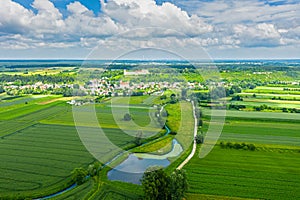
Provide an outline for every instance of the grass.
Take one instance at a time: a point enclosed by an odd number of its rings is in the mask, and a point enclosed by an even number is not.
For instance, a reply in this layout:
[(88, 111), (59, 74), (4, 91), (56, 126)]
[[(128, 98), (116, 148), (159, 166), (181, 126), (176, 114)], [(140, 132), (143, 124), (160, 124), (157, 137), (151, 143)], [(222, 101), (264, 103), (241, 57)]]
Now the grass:
[[(259, 86), (254, 89), (250, 90), (251, 89), (245, 90), (243, 90), (243, 92), (248, 93), (257, 93), (262, 94), (260, 93), (267, 94), (285, 94), (300, 95), (300, 91), (292, 91), (284, 90), (284, 88), (282, 87), (271, 87)], [(300, 89), (298, 88), (292, 88), (295, 89)]]
[[(285, 122), (283, 121), (289, 122), (293, 122), (298, 123), (300, 120), (300, 115), (296, 113), (292, 113), (272, 112), (268, 112), (248, 111), (241, 111), (227, 110), (226, 113), (226, 119), (229, 120), (241, 119), (245, 120), (264, 121), (268, 121)], [(206, 118), (210, 116), (211, 112), (209, 109), (202, 108), (203, 114), (205, 115), (204, 118)], [(215, 117), (221, 117), (223, 116), (222, 112), (215, 111)]]
[(66, 187), (70, 180), (70, 173), (75, 167), (84, 166), (94, 161), (94, 159), (87, 151), (81, 142), (74, 127), (46, 125), (38, 124), (25, 129), (16, 134), (1, 140), (0, 141), (1, 160), (0, 167), (1, 172), (0, 192), (0, 196), (6, 195), (8, 190), (11, 193), (18, 193), (22, 191), (22, 195), (28, 195), (32, 197), (36, 197), (56, 191)]
[(232, 197), (274, 199), (296, 199), (300, 197), (300, 192), (299, 190), (300, 182), (298, 178), (300, 171), (299, 167), (300, 161), (299, 153), (285, 153), (261, 151), (251, 151), (227, 149), (222, 149), (217, 145), (210, 154), (203, 159), (199, 159), (196, 155), (184, 168), (188, 174), (188, 181), (190, 186), (189, 193), (194, 194), (199, 194), (218, 195)]
[(241, 93), (237, 94), (243, 97), (253, 97), (253, 93), (254, 94), (257, 96), (254, 98), (259, 99), (272, 99), (274, 97), (279, 98), (279, 97), (283, 99), (291, 100), (295, 100), (299, 101), (300, 99), (300, 95), (280, 94), (261, 94), (263, 93), (257, 94), (252, 92), (248, 93), (242, 92), (244, 93)]
[(251, 121), (253, 122), (245, 121), (232, 121), (229, 123), (225, 123), (220, 140), (233, 141), (250, 142), (264, 144), (282, 144), (296, 146), (300, 146), (300, 132), (299, 134), (300, 126), (298, 123), (287, 123), (267, 122)]
[(233, 197), (213, 195), (199, 194), (195, 194), (190, 193), (186, 194), (186, 199), (189, 200), (245, 200), (249, 198), (243, 198)]
[[(46, 105), (39, 105), (38, 103), (57, 98), (58, 97), (53, 97), (49, 96), (51, 97), (37, 98), (27, 97), (19, 100), (15, 100), (10, 102), (5, 102), (1, 104), (0, 103), (0, 107), (2, 105), (3, 106), (0, 111), (0, 120), (8, 120), (17, 118), (38, 111), (42, 109), (49, 108), (55, 105), (62, 103), (62, 101), (53, 102)], [(26, 105), (25, 101), (26, 102), (28, 103)]]
[(90, 179), (90, 180), (79, 186), (67, 192), (52, 198), (50, 199), (55, 200), (73, 200), (84, 199), (86, 198), (88, 193), (92, 190), (96, 183), (92, 180), (94, 179)]
[(242, 101), (230, 101), (226, 104), (240, 105), (251, 106), (251, 107), (256, 106), (266, 105), (270, 107), (279, 108), (296, 108), (300, 109), (300, 101), (293, 101), (275, 100), (268, 100), (256, 99), (252, 99), (244, 98), (244, 100)]
[(150, 153), (159, 155), (168, 153), (169, 152), (172, 150), (172, 143), (173, 137), (169, 135), (170, 136), (163, 137), (157, 140), (155, 140), (152, 142), (150, 142), (142, 146), (136, 147), (133, 151), (136, 153)]
[(193, 141), (194, 135), (193, 137), (194, 129), (194, 124), (193, 111), (191, 103), (182, 101), (182, 102), (175, 104), (168, 104), (165, 108), (168, 112), (169, 115), (167, 120), (167, 124), (169, 128), (173, 131), (177, 132), (176, 136), (175, 137), (182, 146), (184, 150), (184, 151), (188, 149), (190, 145)]
[(105, 103), (109, 104), (118, 105), (129, 105), (127, 104), (134, 105), (151, 105), (153, 101), (154, 98), (157, 98), (154, 96), (148, 96), (144, 95), (146, 96), (142, 96), (124, 97), (114, 97)]
[[(52, 101), (59, 97), (43, 97), (34, 99), (29, 96), (31, 103), (26, 104), (20, 103), (18, 98), (11, 100), (11, 105), (4, 106), (5, 109), (0, 112), (1, 119), (0, 124), (2, 128), (0, 132), (1, 139), (0, 140), (1, 161), (0, 166), (1, 174), (0, 189), (0, 198), (10, 196), (20, 195), (26, 197), (39, 197), (56, 192), (70, 185), (70, 176), (73, 169), (80, 166), (85, 167), (96, 159), (84, 147), (74, 126), (73, 118), (72, 107), (63, 101)], [(90, 141), (90, 148), (95, 149), (98, 156), (105, 160), (111, 159), (117, 152), (111, 145), (116, 149), (127, 148), (135, 145), (134, 140), (137, 130), (145, 128), (144, 136), (160, 133), (161, 128), (157, 128), (157, 123), (154, 117), (155, 110), (144, 106), (130, 108), (130, 112), (133, 118), (130, 124), (123, 120), (125, 109), (117, 107), (114, 118), (112, 115), (112, 108), (102, 104), (96, 105), (96, 115), (105, 134), (95, 138), (95, 134), (100, 130), (86, 122), (86, 127), (81, 127), (87, 134)], [(83, 194), (94, 186), (86, 185), (74, 189), (76, 193), (75, 197), (81, 198)], [(77, 107), (79, 114), (84, 116), (83, 121), (89, 117), (89, 107), (87, 111), (84, 106)], [(73, 199), (73, 189), (67, 199)], [(125, 128), (121, 131), (120, 126)]]

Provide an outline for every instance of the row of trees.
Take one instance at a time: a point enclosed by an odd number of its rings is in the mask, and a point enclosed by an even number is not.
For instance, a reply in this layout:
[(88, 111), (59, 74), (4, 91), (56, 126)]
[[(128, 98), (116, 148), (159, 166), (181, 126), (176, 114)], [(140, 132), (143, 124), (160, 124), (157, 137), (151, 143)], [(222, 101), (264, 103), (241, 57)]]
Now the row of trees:
[(88, 169), (80, 168), (76, 168), (72, 171), (71, 176), (72, 174), (72, 181), (78, 185), (80, 185), (87, 181), (87, 180), (89, 177), (93, 177), (99, 174), (99, 172), (101, 168), (101, 164), (98, 162), (96, 162), (88, 166)]
[(221, 149), (222, 148), (238, 149), (248, 150), (252, 151), (256, 150), (256, 146), (254, 144), (238, 143), (224, 142), (220, 142)]
[(26, 76), (20, 75), (9, 75), (4, 74), (0, 75), (0, 82), (14, 82), (16, 85), (33, 84), (37, 82), (48, 83), (73, 83), (75, 79), (72, 75), (66, 74), (48, 75), (41, 75), (39, 74)]

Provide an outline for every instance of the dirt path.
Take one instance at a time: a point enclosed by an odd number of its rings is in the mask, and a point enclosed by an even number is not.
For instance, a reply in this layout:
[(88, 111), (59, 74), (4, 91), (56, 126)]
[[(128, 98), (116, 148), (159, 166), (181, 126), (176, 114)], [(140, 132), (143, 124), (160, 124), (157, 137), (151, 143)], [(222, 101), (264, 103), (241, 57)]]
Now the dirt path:
[[(191, 151), (190, 155), (176, 168), (180, 170), (181, 169), (187, 164), (194, 155), (196, 151), (196, 145), (197, 147), (196, 140), (194, 139), (192, 153)], [(197, 124), (198, 126), (197, 120), (195, 108), (194, 102), (192, 101), (193, 110), (194, 122), (194, 138), (195, 138), (197, 134), (197, 127), (198, 129)]]

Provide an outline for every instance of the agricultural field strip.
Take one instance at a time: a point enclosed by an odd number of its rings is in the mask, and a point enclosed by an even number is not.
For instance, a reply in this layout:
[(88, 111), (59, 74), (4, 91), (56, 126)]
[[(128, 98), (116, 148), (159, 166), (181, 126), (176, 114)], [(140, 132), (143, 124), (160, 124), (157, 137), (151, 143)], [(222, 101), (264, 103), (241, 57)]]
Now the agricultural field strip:
[[(5, 120), (15, 119), (22, 120), (32, 121), (36, 121), (41, 119), (41, 117), (46, 117), (57, 112), (58, 109), (62, 109), (63, 111), (64, 106), (60, 106), (58, 105), (65, 103), (63, 102), (58, 101), (53, 103), (45, 105), (37, 105), (33, 104), (29, 106), (25, 106), (20, 108), (12, 109), (14, 110), (7, 111), (0, 113), (0, 119)], [(40, 115), (39, 117), (39, 113), (45, 113), (43, 114), (45, 115)], [(41, 112), (43, 111), (47, 111), (48, 109), (48, 112)]]
[[(2, 112), (9, 110), (18, 108), (26, 106), (34, 105), (38, 105), (38, 103), (40, 103), (51, 100), (58, 99), (58, 97), (54, 96), (50, 96), (38, 98), (34, 98), (31, 96), (23, 96), (25, 97), (20, 97), (15, 99), (9, 100), (4, 100), (1, 102), (0, 100), (0, 105)], [(24, 103), (28, 102), (27, 103), (27, 104)]]
[(288, 108), (296, 108), (300, 109), (300, 101), (296, 103), (293, 101), (284, 101), (280, 102), (276, 100), (264, 101), (254, 101), (246, 99), (243, 101), (228, 101), (227, 104), (230, 105), (230, 104), (237, 105), (253, 106), (257, 106), (266, 105), (270, 107)]
[[(296, 113), (292, 113), (272, 112), (260, 112), (252, 111), (254, 112), (248, 111), (237, 111), (227, 110), (226, 113), (226, 117), (246, 118), (261, 119), (270, 119), (274, 120), (278, 119), (289, 120), (293, 120), (297, 121), (300, 120), (300, 115)], [(211, 111), (205, 108), (202, 108), (203, 114), (210, 117)], [(215, 112), (215, 117), (222, 117), (222, 112), (219, 113)]]
[(282, 144), (296, 146), (300, 146), (300, 138), (280, 137), (279, 135), (278, 137), (274, 136), (260, 136), (258, 135), (253, 138), (255, 136), (252, 134), (247, 134), (249, 135), (241, 134), (235, 134), (237, 133), (230, 134), (226, 133), (222, 133), (222, 134), (219, 140), (239, 142), (244, 142), (262, 144)]
[(254, 93), (256, 96), (256, 98), (260, 98), (264, 97), (268, 98), (277, 97), (285, 98), (289, 98), (294, 99), (292, 98), (299, 99), (300, 99), (300, 95), (284, 94), (271, 94), (265, 93), (267, 94), (260, 94), (262, 93), (257, 94), (253, 92), (248, 92), (250, 93), (244, 92), (240, 92), (242, 93), (238, 93), (236, 94), (244, 97), (246, 96), (250, 97), (253, 96)]
[(251, 93), (266, 94), (287, 94), (296, 95), (300, 95), (300, 91), (292, 91), (278, 90), (262, 89), (256, 89), (250, 90), (252, 89), (246, 89), (248, 90), (243, 90), (244, 93)]
[(25, 122), (7, 121), (0, 121), (0, 128), (1, 126), (0, 134), (0, 138), (4, 138), (10, 135), (17, 133), (17, 132), (26, 128), (34, 125), (36, 123), (34, 122)]

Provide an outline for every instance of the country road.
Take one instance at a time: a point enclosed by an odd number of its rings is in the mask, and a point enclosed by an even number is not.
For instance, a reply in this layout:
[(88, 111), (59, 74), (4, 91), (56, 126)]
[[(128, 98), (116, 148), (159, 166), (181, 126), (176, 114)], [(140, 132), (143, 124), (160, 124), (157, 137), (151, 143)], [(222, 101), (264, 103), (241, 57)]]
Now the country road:
[(197, 144), (196, 143), (195, 137), (197, 136), (197, 132), (198, 124), (196, 115), (196, 111), (195, 106), (193, 100), (192, 103), (193, 108), (194, 124), (194, 134), (193, 147), (192, 151), (188, 157), (176, 168), (178, 169), (182, 169), (190, 160), (194, 155), (196, 151)]

